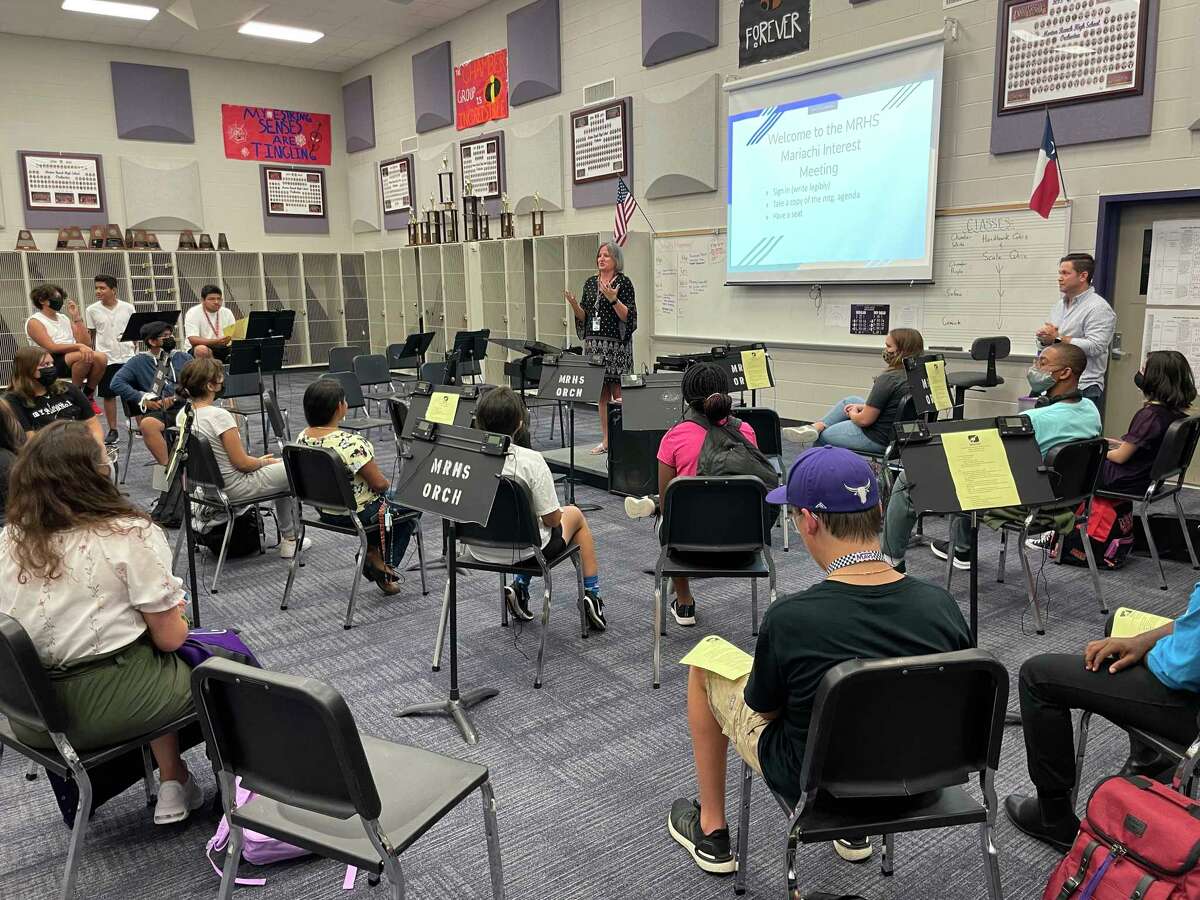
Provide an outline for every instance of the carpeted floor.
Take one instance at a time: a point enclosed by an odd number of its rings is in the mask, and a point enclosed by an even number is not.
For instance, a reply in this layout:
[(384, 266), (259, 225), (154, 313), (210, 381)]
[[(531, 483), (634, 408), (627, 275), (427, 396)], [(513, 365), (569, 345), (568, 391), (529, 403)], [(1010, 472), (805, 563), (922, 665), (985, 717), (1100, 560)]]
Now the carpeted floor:
[[(672, 799), (695, 793), (684, 711), (685, 671), (675, 662), (705, 633), (718, 633), (752, 651), (748, 588), (737, 582), (709, 582), (698, 591), (700, 625), (694, 629), (667, 628), (662, 690), (651, 690), (651, 579), (642, 573), (656, 550), (649, 523), (626, 520), (619, 498), (581, 487), (578, 498), (604, 506), (588, 516), (598, 540), (609, 631), (581, 641), (569, 587), (551, 615), (544, 688), (531, 687), (540, 625), (501, 630), (496, 580), (479, 574), (459, 580), (461, 686), (495, 686), (501, 694), (472, 711), (482, 741), (468, 748), (448, 719), (393, 718), (399, 705), (443, 698), (448, 690), (448, 666), (433, 674), (429, 662), (445, 571), (431, 571), (429, 596), (422, 596), (415, 572), (406, 577), (404, 594), (386, 599), (369, 583), (361, 589), (353, 631), (341, 629), (351, 570), (349, 540), (317, 532), (288, 611), (278, 610), (287, 568), (273, 553), (230, 563), (217, 596), (201, 591), (204, 624), (239, 626), (267, 667), (327, 680), (345, 695), (363, 732), (478, 761), (490, 767), (496, 791), (507, 895), (521, 900), (726, 898), (732, 894), (732, 881), (703, 874), (667, 835), (664, 821)], [(79, 898), (196, 898), (216, 896), (218, 882), (203, 849), (217, 823), (203, 814), (180, 826), (155, 828), (139, 785), (105, 805), (95, 817), (80, 872)], [(827, 845), (805, 848), (799, 860), (803, 888), (879, 898), (966, 900), (986, 896), (976, 830), (968, 829), (899, 835), (894, 878), (880, 877), (877, 857), (861, 867), (841, 862)], [(981, 645), (1003, 661), (1013, 676), (1025, 657), (1044, 651), (1077, 652), (1104, 627), (1085, 572), (1046, 565), (1050, 612), (1046, 636), (1033, 634), (1015, 560), (1006, 585), (994, 582), (998, 542), (990, 532), (981, 535)], [(0, 899), (56, 897), (68, 839), (45, 778), (26, 782), (24, 759), (9, 751), (0, 762)], [(480, 804), (471, 798), (402, 856), (412, 898), (490, 897)], [(1184, 563), (1167, 562), (1170, 591), (1159, 591), (1150, 561), (1138, 558), (1103, 580), (1108, 602), (1176, 616), (1184, 609), (1195, 576)], [(748, 887), (751, 897), (782, 896), (784, 820), (761, 783), (756, 783)], [(997, 834), (1005, 893), (1010, 899), (1039, 897), (1056, 855), (1010, 828), (1001, 812)], [(239, 888), (237, 896), (263, 899), (340, 897), (344, 867), (309, 859), (270, 868), (266, 886)], [(1089, 746), (1085, 790), (1124, 759), (1123, 735), (1098, 721)], [(775, 550), (781, 592), (799, 590), (819, 579), (819, 572), (796, 540), (790, 553)], [(999, 796), (1028, 787), (1021, 733), (1008, 729), (998, 781)], [(136, 446), (127, 489), (138, 500), (149, 497), (148, 453)], [(284, 378), (279, 385), (296, 431), (303, 422), (299, 396), (309, 375)], [(926, 549), (911, 551), (909, 573), (936, 581), (945, 570)], [(211, 798), (215, 788), (201, 751), (191, 751), (190, 763)], [(385, 471), (391, 471), (391, 436), (376, 432), (375, 441)], [(441, 529), (433, 520), (425, 524), (426, 545), (435, 557)], [(549, 416), (535, 426), (535, 443), (549, 447)], [(359, 877), (354, 896), (384, 896)], [(594, 422), (594, 412), (579, 415), (581, 442)], [(212, 557), (200, 556), (203, 581), (211, 579)], [(956, 594), (965, 598), (966, 573), (957, 574)]]

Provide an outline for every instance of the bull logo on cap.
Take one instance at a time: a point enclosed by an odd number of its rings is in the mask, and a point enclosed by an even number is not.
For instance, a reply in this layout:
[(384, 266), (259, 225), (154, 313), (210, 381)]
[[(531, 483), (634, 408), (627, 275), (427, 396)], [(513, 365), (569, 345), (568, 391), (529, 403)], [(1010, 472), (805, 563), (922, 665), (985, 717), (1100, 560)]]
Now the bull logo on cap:
[(871, 487), (870, 481), (862, 486), (853, 487), (845, 484), (842, 485), (848, 492), (857, 496), (860, 501), (864, 506), (867, 502)]

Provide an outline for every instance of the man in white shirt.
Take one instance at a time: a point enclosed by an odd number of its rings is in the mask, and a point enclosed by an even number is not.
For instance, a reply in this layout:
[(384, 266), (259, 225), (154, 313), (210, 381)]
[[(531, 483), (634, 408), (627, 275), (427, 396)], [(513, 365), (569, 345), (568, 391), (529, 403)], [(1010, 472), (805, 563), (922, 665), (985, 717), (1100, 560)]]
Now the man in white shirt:
[(1082, 395), (1093, 402), (1103, 415), (1105, 376), (1116, 319), (1115, 313), (1109, 302), (1096, 293), (1092, 285), (1095, 261), (1088, 253), (1070, 253), (1059, 262), (1058, 283), (1061, 294), (1060, 300), (1052, 309), (1050, 319), (1037, 332), (1037, 340), (1042, 347), (1057, 343), (1071, 343), (1083, 350), (1087, 358), (1087, 366), (1078, 384)]
[(106, 354), (94, 351), (76, 303), (68, 299), (65, 291), (57, 285), (43, 283), (31, 291), (30, 298), (36, 312), (26, 320), (25, 329), (30, 345), (40, 346), (53, 357), (58, 378), (69, 378), (75, 387), (80, 388), (90, 400), (103, 377), (107, 364)]
[(236, 321), (233, 312), (224, 306), (222, 292), (218, 286), (209, 284), (201, 288), (201, 303), (188, 310), (184, 317), (184, 335), (187, 348), (195, 358), (215, 357), (223, 361), (228, 361), (232, 338), (224, 334), (224, 330)]
[(115, 443), (118, 439), (116, 394), (111, 387), (112, 376), (135, 354), (135, 343), (119, 341), (131, 317), (136, 310), (132, 304), (118, 299), (116, 289), (117, 283), (113, 275), (99, 274), (94, 277), (94, 291), (97, 302), (86, 309), (84, 319), (94, 347), (107, 356), (108, 364), (98, 388), (98, 393), (102, 400), (108, 427), (106, 443)]

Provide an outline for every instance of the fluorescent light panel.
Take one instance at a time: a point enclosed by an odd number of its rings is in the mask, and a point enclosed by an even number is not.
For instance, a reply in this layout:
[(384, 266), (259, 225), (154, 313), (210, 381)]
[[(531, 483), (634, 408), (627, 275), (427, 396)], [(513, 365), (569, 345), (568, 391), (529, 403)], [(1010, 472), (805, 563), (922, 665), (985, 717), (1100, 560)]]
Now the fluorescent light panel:
[(156, 17), (160, 10), (156, 7), (105, 0), (63, 0), (61, 8), (66, 11), (104, 15), (145, 21), (149, 21)]
[(257, 21), (251, 21), (242, 25), (238, 30), (240, 34), (309, 44), (313, 43), (324, 37), (323, 33), (318, 31)]

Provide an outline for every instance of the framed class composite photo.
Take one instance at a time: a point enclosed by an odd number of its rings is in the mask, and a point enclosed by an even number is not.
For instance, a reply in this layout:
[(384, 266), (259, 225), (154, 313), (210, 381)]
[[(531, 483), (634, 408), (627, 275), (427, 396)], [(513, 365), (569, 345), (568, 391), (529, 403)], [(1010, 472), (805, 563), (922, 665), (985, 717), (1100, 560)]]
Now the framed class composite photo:
[(411, 156), (404, 156), (379, 162), (379, 173), (381, 196), (385, 215), (394, 213), (411, 211), (414, 191)]
[(460, 143), (460, 175), (463, 196), (466, 196), (466, 185), (470, 184), (473, 195), (485, 200), (498, 199), (504, 189), (504, 153), (502, 137), (497, 134), (484, 136)]
[(626, 105), (623, 100), (615, 100), (601, 105), (571, 112), (572, 158), (573, 182), (577, 184), (628, 175), (629, 169), (630, 130)]
[(326, 214), (326, 195), (323, 169), (263, 166), (262, 171), (267, 215), (274, 216), (310, 218), (324, 218)]
[(30, 151), (19, 151), (24, 208), (33, 211), (83, 211), (95, 213), (104, 212), (103, 177), (99, 155)]

